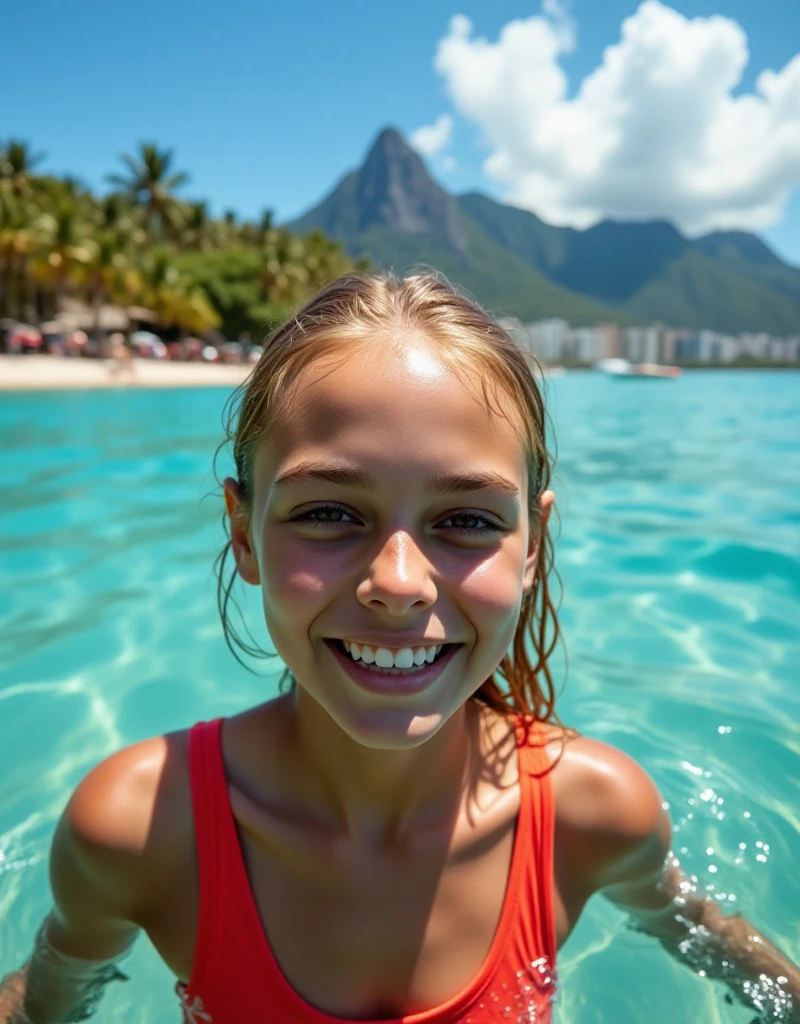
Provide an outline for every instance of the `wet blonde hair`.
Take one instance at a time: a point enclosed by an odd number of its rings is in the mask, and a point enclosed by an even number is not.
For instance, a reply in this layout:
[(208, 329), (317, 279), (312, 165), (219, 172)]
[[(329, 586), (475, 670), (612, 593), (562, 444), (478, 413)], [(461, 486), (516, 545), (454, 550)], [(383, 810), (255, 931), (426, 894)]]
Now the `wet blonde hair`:
[[(220, 448), (231, 445), (242, 503), (247, 507), (253, 495), (252, 469), (255, 451), (294, 392), (301, 374), (309, 365), (330, 354), (341, 353), (346, 359), (355, 349), (413, 333), (421, 334), (441, 358), (469, 387), (479, 386), (482, 398), (493, 411), (503, 416), (499, 396), (510, 398), (519, 415), (518, 429), (527, 454), (530, 528), (539, 534), (536, 572), (532, 588), (524, 594), (512, 646), (498, 668), (469, 699), (507, 716), (521, 714), (542, 721), (555, 720), (555, 690), (550, 660), (560, 635), (556, 605), (551, 596), (550, 577), (559, 578), (553, 567), (553, 541), (541, 511), (540, 497), (550, 484), (553, 465), (546, 441), (546, 412), (537, 376), (541, 376), (539, 365), (491, 316), (438, 275), (422, 273), (400, 279), (390, 274), (353, 274), (340, 277), (321, 291), (265, 340), (262, 355), (248, 379), (235, 391), (225, 408), (226, 438)], [(245, 637), (230, 623), (230, 605), (238, 608), (232, 590), (237, 573), (234, 565), (226, 580), (226, 565), (231, 549), (228, 515), (223, 512), (223, 524), (229, 538), (216, 561), (218, 605), (226, 640), (237, 659), (243, 662), (239, 652), (255, 657), (274, 656), (260, 648), (245, 628)], [(287, 668), (281, 679), (281, 690), (296, 685)]]

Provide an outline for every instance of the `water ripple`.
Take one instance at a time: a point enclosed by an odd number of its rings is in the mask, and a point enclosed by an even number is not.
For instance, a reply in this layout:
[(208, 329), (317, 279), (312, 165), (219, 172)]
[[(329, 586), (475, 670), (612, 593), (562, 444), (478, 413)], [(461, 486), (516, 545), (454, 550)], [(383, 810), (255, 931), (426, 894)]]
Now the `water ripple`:
[[(671, 809), (676, 853), (710, 896), (745, 914), (799, 961), (800, 886), (791, 868), (800, 861), (800, 392), (800, 374), (754, 373), (686, 373), (678, 382), (617, 382), (575, 373), (548, 385), (560, 454), (555, 486), (562, 525), (556, 560), (565, 582), (561, 619), (569, 655), (569, 676), (559, 704), (562, 717), (578, 729), (622, 748), (646, 766)], [(211, 461), (218, 442), (224, 391), (4, 395), (0, 401), (0, 576), (0, 671), (0, 973), (20, 962), (48, 905), (47, 852), (55, 823), (73, 786), (97, 761), (127, 743), (245, 707), (276, 693), (277, 665), (265, 679), (248, 675), (229, 656), (216, 618), (211, 563), (222, 541)], [(620, 912), (594, 897), (561, 956), (560, 1024), (670, 1024), (675, 1020), (732, 1021), (751, 1017), (724, 1002), (721, 991), (671, 962), (653, 942), (628, 930)], [(176, 1017), (168, 972), (143, 942), (132, 957), (134, 984), (109, 993), (97, 1020), (166, 1024)], [(268, 645), (256, 594), (243, 596), (251, 628)], [(631, 958), (647, 984), (630, 985)], [(567, 670), (561, 653), (556, 678)]]

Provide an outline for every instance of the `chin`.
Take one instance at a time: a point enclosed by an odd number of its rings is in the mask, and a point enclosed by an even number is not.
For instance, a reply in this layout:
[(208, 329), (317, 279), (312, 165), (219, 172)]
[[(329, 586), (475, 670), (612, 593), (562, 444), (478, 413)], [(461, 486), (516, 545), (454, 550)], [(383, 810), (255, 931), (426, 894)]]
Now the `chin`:
[(450, 716), (443, 709), (381, 708), (365, 708), (337, 709), (337, 713), (329, 713), (338, 726), (351, 740), (366, 748), (377, 750), (409, 750), (422, 745), (434, 736)]

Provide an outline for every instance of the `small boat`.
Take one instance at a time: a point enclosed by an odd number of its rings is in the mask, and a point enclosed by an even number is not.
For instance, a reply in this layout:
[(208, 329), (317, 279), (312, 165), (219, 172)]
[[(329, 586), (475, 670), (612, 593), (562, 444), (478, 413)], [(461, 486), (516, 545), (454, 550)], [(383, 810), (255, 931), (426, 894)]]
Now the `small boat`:
[(595, 368), (613, 378), (664, 379), (677, 379), (682, 373), (680, 367), (651, 363), (631, 364), (628, 360), (619, 358), (611, 358), (601, 360), (595, 364)]

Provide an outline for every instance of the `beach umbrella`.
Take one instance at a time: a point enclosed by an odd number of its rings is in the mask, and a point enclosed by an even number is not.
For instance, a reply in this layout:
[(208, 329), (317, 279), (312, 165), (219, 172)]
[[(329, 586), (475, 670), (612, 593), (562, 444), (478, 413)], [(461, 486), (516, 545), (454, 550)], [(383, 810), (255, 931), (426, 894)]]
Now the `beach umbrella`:
[(22, 346), (28, 348), (39, 348), (42, 344), (42, 335), (37, 329), (29, 325), (23, 324), (18, 324), (12, 331), (12, 337), (13, 341)]
[(60, 334), (67, 333), (70, 329), (70, 325), (66, 321), (59, 319), (56, 319), (44, 322), (40, 326), (40, 327), (43, 334)]
[(214, 362), (218, 360), (218, 350), (213, 346), (208, 345), (202, 349), (202, 358), (206, 361), (210, 361)]
[(156, 342), (160, 342), (161, 340), (158, 336), (152, 332), (143, 330), (133, 332), (130, 337), (131, 343), (135, 346), (150, 346)]
[(134, 320), (139, 322), (156, 323), (158, 318), (153, 311), (147, 308), (139, 306), (129, 306), (126, 311), (130, 320)]

